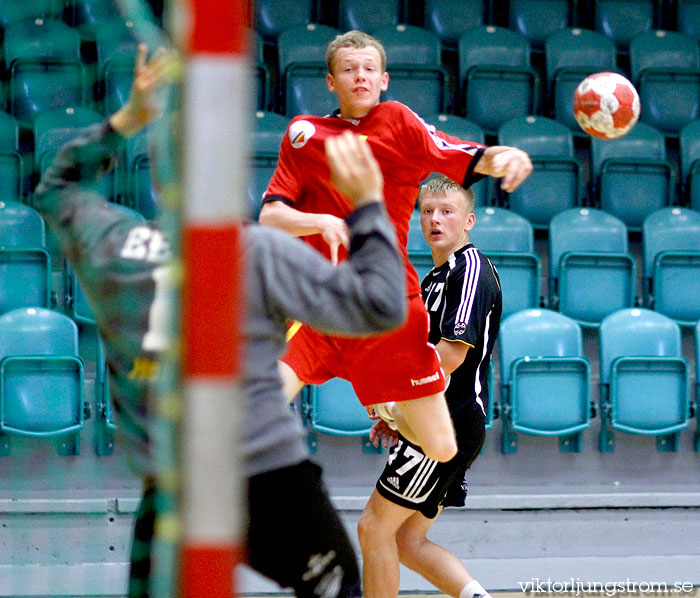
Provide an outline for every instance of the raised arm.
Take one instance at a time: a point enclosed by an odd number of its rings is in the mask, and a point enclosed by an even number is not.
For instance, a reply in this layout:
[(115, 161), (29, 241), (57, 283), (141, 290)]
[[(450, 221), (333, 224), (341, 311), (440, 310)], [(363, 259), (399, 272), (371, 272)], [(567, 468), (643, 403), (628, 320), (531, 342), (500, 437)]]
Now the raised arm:
[(133, 82), (129, 100), (105, 122), (89, 127), (60, 148), (54, 160), (43, 176), (36, 190), (37, 206), (40, 210), (53, 211), (54, 207), (47, 204), (50, 191), (67, 191), (72, 200), (76, 201), (87, 196), (72, 193), (78, 185), (86, 186), (94, 183), (106, 171), (111, 159), (117, 155), (124, 145), (125, 138), (136, 133), (158, 115), (158, 108), (155, 102), (155, 91), (166, 81), (169, 58), (165, 49), (159, 49), (150, 60), (146, 60), (147, 50), (146, 45), (141, 45), (136, 59)]
[(158, 117), (161, 109), (157, 101), (157, 91), (167, 80), (170, 69), (171, 59), (167, 52), (164, 48), (159, 48), (154, 54), (151, 59), (147, 60), (148, 47), (144, 44), (139, 44), (134, 70), (134, 77), (127, 102), (108, 119), (112, 129), (127, 138), (132, 136)]

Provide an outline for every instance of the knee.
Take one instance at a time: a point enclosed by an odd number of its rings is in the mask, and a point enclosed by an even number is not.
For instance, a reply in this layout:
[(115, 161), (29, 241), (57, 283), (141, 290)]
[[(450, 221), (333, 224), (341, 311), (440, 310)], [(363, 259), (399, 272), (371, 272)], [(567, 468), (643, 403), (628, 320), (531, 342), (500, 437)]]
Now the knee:
[(370, 545), (372, 542), (372, 533), (376, 528), (377, 523), (370, 512), (365, 511), (360, 518), (357, 527), (358, 537), (361, 548), (364, 552), (366, 546)]
[(419, 558), (420, 549), (427, 540), (426, 535), (418, 533), (411, 529), (402, 528), (397, 534), (396, 538), (400, 561), (408, 566)]
[(360, 519), (357, 527), (359, 543), (363, 552), (385, 543), (388, 538), (393, 536), (396, 531), (388, 525), (387, 521), (383, 518), (368, 505)]

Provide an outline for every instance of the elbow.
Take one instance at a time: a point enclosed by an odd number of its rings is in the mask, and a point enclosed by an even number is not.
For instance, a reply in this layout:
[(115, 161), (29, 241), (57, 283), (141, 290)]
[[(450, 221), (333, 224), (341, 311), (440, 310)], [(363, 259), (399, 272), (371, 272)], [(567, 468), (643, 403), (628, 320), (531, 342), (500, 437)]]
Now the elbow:
[(268, 203), (262, 205), (260, 212), (259, 211), (258, 221), (261, 225), (265, 225), (269, 226), (273, 225), (272, 216), (271, 212), (275, 209)]

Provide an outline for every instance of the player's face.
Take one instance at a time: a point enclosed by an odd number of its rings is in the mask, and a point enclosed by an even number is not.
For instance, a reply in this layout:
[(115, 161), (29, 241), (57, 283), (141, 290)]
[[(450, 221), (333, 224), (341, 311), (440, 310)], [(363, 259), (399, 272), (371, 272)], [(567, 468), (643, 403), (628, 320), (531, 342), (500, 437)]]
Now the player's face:
[(435, 257), (441, 258), (439, 264), (444, 262), (450, 254), (469, 242), (469, 232), (475, 223), (475, 217), (472, 212), (468, 213), (462, 194), (456, 191), (451, 191), (443, 194), (423, 193), (420, 206), (422, 232)]
[(389, 74), (382, 70), (380, 55), (376, 48), (369, 46), (361, 48), (344, 47), (338, 49), (333, 60), (333, 73), (327, 75), (328, 90), (337, 94), (342, 118), (360, 118), (367, 115), (371, 109), (379, 103), (381, 92), (388, 89)]

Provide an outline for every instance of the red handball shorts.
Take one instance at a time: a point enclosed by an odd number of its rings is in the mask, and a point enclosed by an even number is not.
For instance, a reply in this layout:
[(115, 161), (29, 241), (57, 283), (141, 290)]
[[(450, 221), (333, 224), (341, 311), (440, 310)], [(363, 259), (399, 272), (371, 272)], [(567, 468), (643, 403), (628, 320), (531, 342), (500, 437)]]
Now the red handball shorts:
[(361, 403), (365, 406), (383, 402), (412, 400), (436, 394), (444, 390), (444, 378), (434, 346), (428, 342), (429, 318), (421, 297), (417, 295), (408, 299), (408, 316), (404, 325), (395, 331), (371, 337), (351, 338), (324, 335), (305, 325), (301, 326), (291, 339), (282, 360), (292, 368), (300, 380), (308, 384), (320, 384), (334, 377), (340, 377), (350, 381)]

